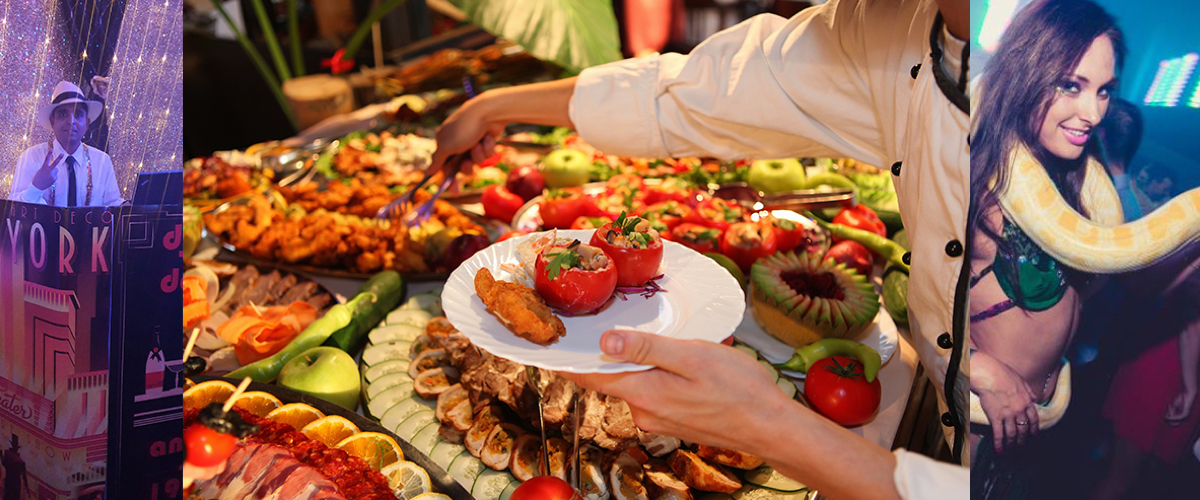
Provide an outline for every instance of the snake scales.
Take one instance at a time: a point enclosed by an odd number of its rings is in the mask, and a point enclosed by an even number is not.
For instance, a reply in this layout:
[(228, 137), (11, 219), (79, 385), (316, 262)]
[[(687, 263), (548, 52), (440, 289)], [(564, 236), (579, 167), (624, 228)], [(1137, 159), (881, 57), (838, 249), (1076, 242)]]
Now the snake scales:
[[(1190, 243), (1200, 240), (1200, 187), (1181, 194), (1139, 220), (1125, 223), (1117, 192), (1103, 167), (1095, 160), (1088, 161), (1081, 191), (1081, 200), (1091, 216), (1090, 220), (1075, 210), (1063, 199), (1043, 167), (1024, 146), (1014, 148), (1006, 189), (1000, 194), (999, 202), (1005, 214), (1045, 251), (1066, 266), (1096, 274), (1114, 274), (1137, 270), (1150, 266)], [(1064, 414), (1070, 399), (1070, 365), (1064, 365), (1053, 398), (1045, 405), (1038, 405), (1039, 427), (1044, 430), (1056, 424)], [(970, 393), (971, 423), (990, 426), (976, 393)]]

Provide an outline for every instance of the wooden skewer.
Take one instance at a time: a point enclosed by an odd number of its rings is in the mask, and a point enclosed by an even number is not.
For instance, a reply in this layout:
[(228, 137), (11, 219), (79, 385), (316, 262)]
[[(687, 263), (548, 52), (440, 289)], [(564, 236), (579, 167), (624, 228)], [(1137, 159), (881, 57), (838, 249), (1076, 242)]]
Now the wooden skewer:
[(192, 350), (198, 337), (198, 335), (201, 329), (200, 327), (195, 327), (186, 346), (183, 354), (182, 361), (185, 362), (188, 360)]
[(223, 412), (229, 412), (238, 398), (239, 398), (248, 386), (251, 381), (251, 378), (247, 376), (243, 380), (232, 395), (228, 398), (223, 407)]

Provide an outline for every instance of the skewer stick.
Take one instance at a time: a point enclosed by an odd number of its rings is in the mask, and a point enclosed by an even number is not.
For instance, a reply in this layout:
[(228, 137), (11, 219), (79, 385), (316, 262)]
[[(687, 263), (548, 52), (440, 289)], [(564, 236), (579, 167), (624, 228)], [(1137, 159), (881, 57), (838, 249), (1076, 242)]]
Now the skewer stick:
[(185, 363), (188, 360), (192, 350), (198, 337), (200, 331), (200, 327), (195, 327), (185, 348), (182, 359)]
[(251, 381), (251, 378), (247, 376), (243, 380), (232, 395), (228, 398), (223, 407), (223, 412), (229, 412), (232, 408), (237, 399), (241, 396)]

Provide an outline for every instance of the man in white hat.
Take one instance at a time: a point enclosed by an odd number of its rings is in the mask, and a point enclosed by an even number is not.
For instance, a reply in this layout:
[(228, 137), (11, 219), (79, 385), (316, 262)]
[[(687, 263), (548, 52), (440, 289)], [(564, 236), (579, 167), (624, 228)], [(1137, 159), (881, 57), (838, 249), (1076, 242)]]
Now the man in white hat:
[(55, 86), (50, 103), (39, 109), (37, 121), (54, 135), (54, 139), (29, 147), (18, 158), (10, 200), (64, 207), (87, 206), (116, 206), (123, 203), (117, 184), (111, 158), (106, 153), (81, 143), (90, 123), (100, 116), (103, 110), (103, 103), (86, 100), (80, 88), (63, 80)]

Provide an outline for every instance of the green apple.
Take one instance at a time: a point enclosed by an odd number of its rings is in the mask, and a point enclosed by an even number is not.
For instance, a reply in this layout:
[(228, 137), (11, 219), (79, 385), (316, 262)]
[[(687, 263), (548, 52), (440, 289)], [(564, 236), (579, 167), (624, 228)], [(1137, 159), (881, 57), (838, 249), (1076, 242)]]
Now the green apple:
[(547, 188), (560, 188), (580, 186), (588, 182), (592, 166), (592, 160), (591, 155), (575, 149), (563, 148), (550, 153), (543, 158), (541, 172)]
[(308, 350), (288, 362), (280, 372), (277, 383), (282, 386), (332, 402), (352, 411), (356, 409), (360, 391), (360, 379), (357, 365), (352, 357), (338, 348), (329, 346), (320, 346)]
[(782, 159), (758, 160), (753, 162), (749, 168), (748, 181), (751, 187), (765, 193), (771, 193), (800, 190), (805, 185), (806, 179), (805, 169), (798, 159), (792, 158)]

